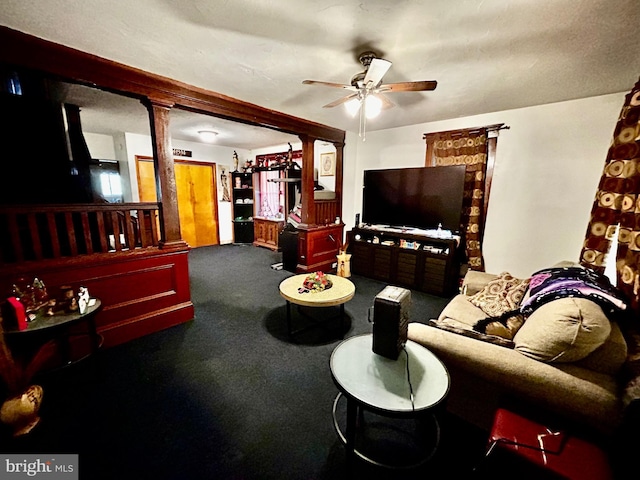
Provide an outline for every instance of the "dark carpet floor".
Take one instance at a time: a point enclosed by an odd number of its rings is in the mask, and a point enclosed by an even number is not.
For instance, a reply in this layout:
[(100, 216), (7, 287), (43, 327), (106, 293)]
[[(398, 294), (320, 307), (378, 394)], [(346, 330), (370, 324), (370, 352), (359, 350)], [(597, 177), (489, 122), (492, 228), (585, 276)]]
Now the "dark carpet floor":
[[(79, 453), (81, 479), (330, 479), (353, 478), (471, 478), (471, 469), (483, 453), (486, 434), (450, 415), (442, 418), (440, 446), (434, 458), (424, 466), (410, 470), (393, 471), (357, 462), (351, 476), (346, 474), (344, 448), (333, 427), (331, 409), (337, 390), (330, 377), (329, 355), (342, 338), (373, 331), (366, 312), (386, 284), (358, 276), (350, 278), (356, 286), (356, 296), (346, 304), (347, 331), (339, 332), (338, 322), (300, 334), (292, 342), (287, 336), (285, 303), (278, 293), (278, 284), (292, 273), (270, 269), (270, 265), (281, 260), (281, 254), (252, 246), (230, 245), (194, 249), (190, 254), (190, 278), (195, 320), (101, 352), (99, 357), (102, 374), (96, 375), (89, 362), (81, 363), (39, 379), (45, 390), (41, 423), (30, 435), (16, 440), (3, 437), (3, 451), (26, 453)], [(424, 321), (438, 315), (448, 299), (412, 291), (411, 321)], [(385, 450), (393, 457), (403, 446), (390, 444)], [(293, 308), (295, 322), (303, 322)]]

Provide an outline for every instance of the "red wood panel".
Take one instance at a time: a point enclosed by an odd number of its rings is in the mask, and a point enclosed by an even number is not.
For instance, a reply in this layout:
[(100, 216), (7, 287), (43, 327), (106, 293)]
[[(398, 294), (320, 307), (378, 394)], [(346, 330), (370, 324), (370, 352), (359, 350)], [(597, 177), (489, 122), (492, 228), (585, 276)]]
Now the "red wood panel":
[(301, 272), (314, 271), (322, 271), (326, 272), (335, 270), (333, 264), (337, 261), (336, 257), (339, 248), (342, 244), (343, 232), (344, 225), (340, 224), (331, 224), (314, 228), (300, 229), (298, 236), (298, 245), (299, 256), (297, 270)]
[[(70, 285), (76, 290), (81, 286), (86, 286), (92, 296), (101, 299), (103, 308), (96, 318), (99, 332), (105, 337), (105, 346), (111, 346), (193, 319), (194, 311), (190, 295), (188, 264), (188, 250), (165, 252), (156, 248), (150, 248), (137, 255), (117, 254), (85, 256), (81, 261), (57, 262), (48, 266), (46, 262), (37, 262), (32, 271), (21, 269), (20, 275), (27, 278), (36, 276), (45, 282), (50, 294), (55, 295), (59, 286)], [(12, 271), (4, 270), (0, 272), (0, 283), (4, 289), (14, 280)]]

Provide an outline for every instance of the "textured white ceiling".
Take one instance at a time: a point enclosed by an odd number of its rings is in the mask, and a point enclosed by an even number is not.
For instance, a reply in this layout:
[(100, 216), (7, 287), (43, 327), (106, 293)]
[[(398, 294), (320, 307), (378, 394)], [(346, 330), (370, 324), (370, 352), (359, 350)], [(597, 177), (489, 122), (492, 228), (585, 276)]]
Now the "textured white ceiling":
[(402, 0), (398, 1), (242, 0), (228, 1), (194, 0), (3, 0), (0, 4), (0, 24), (91, 53), (285, 113), (346, 130), (357, 131), (358, 121), (346, 115), (343, 108), (323, 109), (323, 105), (342, 96), (343, 90), (301, 84), (304, 79), (348, 83), (353, 75), (362, 70), (356, 55), (369, 48), (394, 64), (383, 80), (387, 82), (438, 80), (438, 88), (432, 92), (406, 92), (389, 94), (396, 107), (386, 111), (378, 119), (368, 122), (368, 131), (630, 90), (640, 74), (640, 3), (636, 0)]

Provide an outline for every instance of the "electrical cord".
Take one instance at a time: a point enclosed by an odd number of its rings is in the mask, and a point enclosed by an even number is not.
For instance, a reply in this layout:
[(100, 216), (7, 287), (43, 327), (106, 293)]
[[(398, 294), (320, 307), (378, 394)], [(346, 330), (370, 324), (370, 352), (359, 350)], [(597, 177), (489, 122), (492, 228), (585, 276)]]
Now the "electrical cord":
[(405, 353), (406, 357), (406, 364), (407, 378), (409, 386), (410, 395), (410, 399), (412, 407), (412, 411), (415, 412), (414, 395), (413, 389), (410, 376), (409, 361), (409, 355), (405, 345), (403, 345), (403, 349)]

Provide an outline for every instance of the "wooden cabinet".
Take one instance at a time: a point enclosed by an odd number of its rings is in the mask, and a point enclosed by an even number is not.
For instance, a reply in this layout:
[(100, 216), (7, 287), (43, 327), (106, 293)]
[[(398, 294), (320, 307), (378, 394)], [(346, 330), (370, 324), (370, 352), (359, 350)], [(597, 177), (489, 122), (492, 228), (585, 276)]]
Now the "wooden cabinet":
[[(356, 228), (347, 233), (351, 258), (351, 273), (442, 296), (448, 296), (455, 293), (458, 283), (459, 272), (458, 241), (454, 239), (443, 239), (398, 232), (388, 232), (363, 228)], [(400, 243), (411, 242), (419, 244), (419, 248), (403, 248)]]
[(337, 255), (342, 243), (344, 224), (329, 224), (323, 226), (305, 227), (301, 226), (298, 230), (298, 264), (296, 270), (301, 273), (319, 271), (327, 272), (336, 270), (337, 264)]
[(253, 245), (269, 248), (277, 251), (279, 247), (278, 245), (278, 241), (280, 233), (284, 227), (284, 220), (278, 220), (259, 217), (254, 217), (253, 226), (254, 224), (254, 238)]
[(233, 219), (234, 243), (252, 243), (254, 239), (253, 217), (254, 210), (253, 178), (252, 173), (232, 172), (233, 211)]

